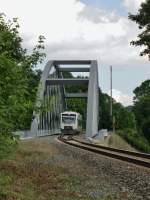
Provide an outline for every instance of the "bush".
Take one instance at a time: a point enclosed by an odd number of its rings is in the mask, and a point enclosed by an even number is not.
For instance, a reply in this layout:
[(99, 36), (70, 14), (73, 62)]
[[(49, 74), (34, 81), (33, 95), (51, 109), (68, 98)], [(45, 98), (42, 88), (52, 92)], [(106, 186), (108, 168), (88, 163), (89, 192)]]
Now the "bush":
[(138, 133), (137, 132), (136, 130), (130, 129), (124, 129), (126, 130), (121, 130), (117, 131), (117, 135), (118, 134), (123, 137), (126, 141), (138, 150), (146, 153), (150, 153), (150, 146), (147, 140), (142, 136)]
[(4, 158), (9, 157), (7, 156), (14, 152), (17, 146), (17, 140), (14, 138), (9, 136), (5, 136), (0, 134), (0, 159), (4, 159)]
[(150, 117), (147, 117), (147, 118), (143, 120), (143, 123), (141, 128), (142, 130), (142, 132), (144, 136), (149, 142), (150, 144)]

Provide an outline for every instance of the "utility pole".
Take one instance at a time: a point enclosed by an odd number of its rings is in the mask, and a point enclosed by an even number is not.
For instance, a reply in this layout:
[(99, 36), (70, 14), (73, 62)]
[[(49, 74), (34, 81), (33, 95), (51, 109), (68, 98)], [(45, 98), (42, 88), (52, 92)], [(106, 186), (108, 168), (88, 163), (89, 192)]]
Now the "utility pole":
[(112, 96), (112, 66), (110, 66), (110, 115), (112, 123), (113, 133), (115, 133), (115, 124), (116, 120), (114, 115), (113, 117), (112, 109), (112, 105), (113, 101)]
[(110, 115), (112, 118), (112, 66), (110, 66)]

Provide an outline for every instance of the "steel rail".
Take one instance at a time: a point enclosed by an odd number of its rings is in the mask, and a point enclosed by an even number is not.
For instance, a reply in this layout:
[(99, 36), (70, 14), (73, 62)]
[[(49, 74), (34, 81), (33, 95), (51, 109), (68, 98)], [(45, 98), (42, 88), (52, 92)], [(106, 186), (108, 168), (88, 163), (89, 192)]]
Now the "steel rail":
[[(88, 143), (84, 144), (81, 142), (73, 140), (69, 138), (70, 139), (66, 139), (62, 137), (58, 137), (58, 139), (62, 142), (75, 147), (89, 151), (94, 153), (103, 155), (109, 157), (119, 160), (128, 162), (129, 163), (136, 164), (138, 166), (147, 167), (145, 168), (150, 168), (150, 162), (146, 161), (147, 160), (138, 159), (134, 157), (130, 157), (132, 156), (127, 154), (121, 155), (123, 154), (117, 154), (110, 150), (103, 149), (103, 150), (99, 148), (96, 145), (96, 147), (91, 144)], [(73, 143), (70, 141), (73, 141), (77, 143)], [(119, 153), (118, 151), (117, 153)]]
[(82, 144), (88, 145), (91, 146), (102, 149), (109, 150), (115, 152), (129, 155), (137, 157), (142, 158), (150, 159), (150, 154), (143, 153), (131, 151), (127, 150), (119, 149), (111, 147), (104, 146), (95, 144), (91, 144), (86, 142), (84, 142), (73, 138), (71, 139)]

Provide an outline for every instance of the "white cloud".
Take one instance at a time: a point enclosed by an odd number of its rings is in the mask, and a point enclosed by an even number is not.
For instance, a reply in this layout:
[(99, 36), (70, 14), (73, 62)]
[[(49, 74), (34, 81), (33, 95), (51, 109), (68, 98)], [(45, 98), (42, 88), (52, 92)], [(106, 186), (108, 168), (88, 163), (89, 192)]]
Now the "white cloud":
[[(0, 0), (1, 12), (5, 13), (9, 19), (15, 17), (19, 17), (20, 31), (24, 40), (23, 45), (29, 49), (31, 49), (36, 42), (38, 36), (42, 34), (46, 37), (46, 47), (47, 59), (98, 59), (100, 67), (102, 65), (109, 66), (107, 65), (120, 66), (137, 66), (149, 65), (149, 61), (144, 58), (139, 57), (140, 48), (130, 47), (130, 41), (137, 37), (138, 29), (136, 25), (125, 17), (120, 16), (113, 12), (108, 12), (101, 9), (89, 6), (77, 0), (37, 0), (12, 0), (14, 1), (6, 0)], [(132, 1), (123, 0), (127, 8), (132, 7)], [(136, 6), (140, 4), (133, 4)]]
[(137, 29), (136, 25), (128, 20), (127, 18), (118, 16), (113, 12), (107, 12), (99, 8), (95, 8), (84, 4), (76, 0), (43, 0), (45, 1), (39, 0), (15, 0), (11, 1), (7, 0), (0, 0), (1, 12), (5, 12), (8, 18), (18, 17), (19, 19), (21, 33), (24, 39), (24, 46), (30, 49), (36, 42), (37, 37), (41, 34), (46, 37), (46, 50), (48, 59), (67, 59), (71, 58), (78, 59), (88, 59), (92, 58), (100, 60), (100, 63), (105, 63), (105, 65), (126, 65), (133, 62), (137, 63), (140, 62), (145, 63), (144, 59), (140, 61), (139, 54), (139, 49), (131, 47), (129, 43), (137, 34)]
[(103, 23), (116, 22), (119, 18), (114, 11), (113, 11), (109, 13), (107, 11), (103, 10), (100, 9), (92, 6), (85, 6), (79, 14), (79, 18), (82, 19), (86, 19), (95, 23), (99, 23), (101, 22)]
[[(133, 103), (133, 97), (123, 93), (120, 91), (116, 89), (112, 89), (112, 96), (116, 101), (121, 103), (125, 106), (132, 105)], [(110, 91), (108, 94), (110, 95)]]
[(141, 3), (146, 1), (144, 0), (123, 0), (124, 6), (126, 7), (129, 12), (135, 12), (133, 13), (137, 12), (140, 7)]

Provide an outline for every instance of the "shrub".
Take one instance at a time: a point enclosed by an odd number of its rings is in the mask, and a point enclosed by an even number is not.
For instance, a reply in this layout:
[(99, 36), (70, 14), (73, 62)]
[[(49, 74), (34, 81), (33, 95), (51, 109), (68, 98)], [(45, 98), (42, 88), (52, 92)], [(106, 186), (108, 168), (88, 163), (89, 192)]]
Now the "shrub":
[(17, 146), (17, 140), (14, 138), (9, 136), (5, 136), (0, 134), (0, 159), (4, 159), (4, 158), (9, 157), (7, 156), (14, 152)]
[(131, 129), (124, 129), (126, 130), (121, 130), (117, 131), (117, 135), (118, 134), (123, 137), (126, 141), (138, 150), (146, 153), (150, 153), (150, 146), (147, 140), (135, 130)]

